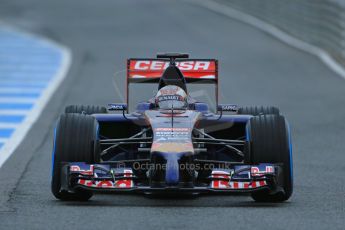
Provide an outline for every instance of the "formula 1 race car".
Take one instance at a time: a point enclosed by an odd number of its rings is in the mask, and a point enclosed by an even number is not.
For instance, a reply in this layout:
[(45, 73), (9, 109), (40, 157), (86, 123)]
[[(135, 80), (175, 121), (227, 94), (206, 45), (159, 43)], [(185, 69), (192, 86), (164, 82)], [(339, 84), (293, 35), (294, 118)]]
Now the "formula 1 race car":
[[(127, 59), (127, 103), (109, 104), (107, 108), (98, 106), (68, 106), (58, 120), (54, 138), (51, 190), (55, 197), (62, 200), (87, 200), (96, 192), (159, 194), (189, 195), (208, 194), (226, 194), (243, 193), (250, 194), (255, 201), (266, 202), (281, 202), (289, 199), (293, 190), (292, 155), (289, 124), (276, 107), (242, 107), (232, 104), (216, 104), (216, 111), (212, 112), (208, 104), (194, 99), (187, 90), (190, 86), (196, 84), (205, 84), (213, 86), (217, 98), (218, 92), (218, 61), (214, 59), (189, 59), (189, 54), (169, 53), (157, 55), (157, 59)], [(129, 111), (129, 85), (134, 83), (141, 84), (145, 83), (158, 84), (158, 91), (155, 96), (139, 103), (133, 111)], [(134, 94), (140, 94), (139, 89)]]

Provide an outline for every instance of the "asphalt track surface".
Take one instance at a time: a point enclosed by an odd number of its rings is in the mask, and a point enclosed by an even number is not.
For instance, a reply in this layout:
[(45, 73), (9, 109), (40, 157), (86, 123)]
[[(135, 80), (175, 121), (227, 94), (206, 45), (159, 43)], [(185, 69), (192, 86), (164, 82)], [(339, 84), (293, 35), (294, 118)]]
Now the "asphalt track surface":
[[(102, 228), (135, 229), (163, 228), (168, 229), (209, 229), (213, 228), (228, 229), (344, 229), (345, 190), (344, 186), (345, 138), (345, 80), (333, 73), (315, 57), (290, 47), (255, 28), (191, 4), (180, 1), (144, 0), (117, 1), (65, 0), (55, 1), (33, 0), (1, 0), (0, 18), (10, 24), (43, 35), (71, 48), (73, 55), (72, 67), (67, 77), (25, 140), (0, 170), (1, 195), (0, 229), (58, 229), (69, 228), (98, 229)], [(154, 199), (141, 196), (117, 195), (96, 195), (87, 203), (57, 201), (50, 192), (50, 170), (53, 128), (56, 119), (66, 104), (103, 104), (120, 100), (112, 83), (115, 70), (124, 69), (126, 57), (152, 57), (157, 51), (179, 51), (190, 52), (193, 57), (214, 57), (220, 60), (221, 101), (249, 105), (278, 105), (291, 123), (293, 138), (295, 187), (293, 196), (288, 202), (280, 204), (261, 204), (253, 202), (249, 197), (238, 196), (232, 197), (225, 196), (209, 197), (205, 196), (193, 199)]]

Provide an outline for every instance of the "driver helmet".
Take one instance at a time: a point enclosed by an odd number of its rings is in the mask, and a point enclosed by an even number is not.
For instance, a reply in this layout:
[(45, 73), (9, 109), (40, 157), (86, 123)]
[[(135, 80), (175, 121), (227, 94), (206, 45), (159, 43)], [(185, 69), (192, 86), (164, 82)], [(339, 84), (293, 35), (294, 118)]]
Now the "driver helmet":
[(155, 100), (156, 105), (161, 109), (186, 109), (187, 107), (187, 95), (185, 91), (181, 88), (175, 85), (168, 85), (160, 89), (156, 95)]

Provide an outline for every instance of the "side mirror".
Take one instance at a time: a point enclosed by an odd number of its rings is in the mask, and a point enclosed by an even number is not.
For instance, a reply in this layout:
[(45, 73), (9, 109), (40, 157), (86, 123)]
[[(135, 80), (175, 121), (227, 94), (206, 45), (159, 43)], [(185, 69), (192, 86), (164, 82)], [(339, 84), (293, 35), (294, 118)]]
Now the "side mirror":
[(233, 104), (219, 104), (217, 108), (217, 111), (224, 112), (237, 112), (238, 110), (238, 106)]
[(108, 110), (111, 111), (126, 111), (127, 109), (127, 104), (123, 103), (110, 103), (112, 104), (108, 104)]

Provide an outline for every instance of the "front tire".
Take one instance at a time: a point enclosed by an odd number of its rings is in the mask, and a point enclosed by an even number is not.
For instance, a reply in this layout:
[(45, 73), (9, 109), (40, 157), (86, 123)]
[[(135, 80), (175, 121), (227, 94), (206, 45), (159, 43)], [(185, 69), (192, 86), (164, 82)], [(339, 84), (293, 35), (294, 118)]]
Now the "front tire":
[(52, 174), (51, 191), (56, 198), (62, 200), (75, 200), (84, 201), (90, 199), (93, 194), (89, 191), (80, 189), (72, 192), (61, 190), (61, 162), (77, 162), (94, 163), (97, 159), (98, 149), (97, 145), (98, 135), (98, 124), (94, 117), (82, 114), (62, 114), (58, 120), (55, 132), (53, 152)]
[(100, 114), (108, 113), (106, 108), (101, 106), (87, 105), (70, 105), (65, 107), (65, 113), (80, 113), (90, 115), (99, 113)]
[(270, 114), (279, 115), (280, 113), (279, 109), (275, 107), (271, 106), (254, 106), (252, 107), (240, 107), (238, 110), (238, 114), (247, 115), (251, 115), (255, 116), (262, 115), (266, 115)]
[(249, 147), (249, 156), (251, 164), (267, 163), (283, 163), (282, 181), (279, 185), (284, 190), (271, 195), (269, 192), (255, 192), (251, 194), (252, 198), (256, 201), (263, 202), (282, 202), (288, 200), (292, 194), (293, 188), (292, 162), (290, 132), (286, 119), (280, 115), (261, 115), (259, 116), (252, 117), (247, 125), (247, 140), (250, 144)]

